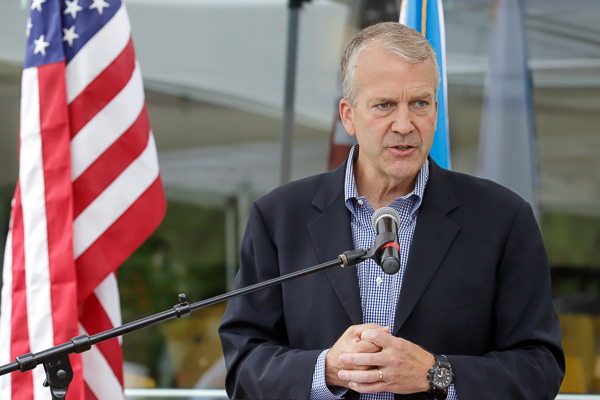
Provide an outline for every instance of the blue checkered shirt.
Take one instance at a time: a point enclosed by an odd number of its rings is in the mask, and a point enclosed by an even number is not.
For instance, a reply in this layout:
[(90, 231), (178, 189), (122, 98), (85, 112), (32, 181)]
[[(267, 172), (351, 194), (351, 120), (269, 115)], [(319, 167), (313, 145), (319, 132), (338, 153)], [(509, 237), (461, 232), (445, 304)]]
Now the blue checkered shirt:
[[(394, 320), (398, 301), (416, 221), (429, 175), (429, 163), (427, 160), (417, 175), (414, 190), (406, 195), (395, 199), (389, 206), (398, 212), (401, 218), (401, 222), (398, 232), (400, 248), (401, 268), (397, 274), (391, 275), (386, 274), (373, 260), (367, 260), (357, 265), (357, 272), (361, 299), (363, 318), (363, 323), (374, 323), (394, 329)], [(368, 200), (357, 193), (353, 169), (353, 164), (358, 156), (359, 149), (357, 144), (352, 147), (347, 165), (345, 180), (345, 203), (351, 214), (351, 225), (354, 249), (367, 249), (371, 247), (376, 237), (376, 232), (371, 223), (371, 217), (374, 211)], [(327, 387), (325, 381), (325, 359), (329, 350), (324, 350), (318, 357), (313, 375), (310, 399), (341, 399), (348, 389), (342, 387)], [(361, 400), (394, 400), (393, 393), (385, 392), (359, 395)], [(447, 400), (458, 400), (452, 384), (449, 389)]]

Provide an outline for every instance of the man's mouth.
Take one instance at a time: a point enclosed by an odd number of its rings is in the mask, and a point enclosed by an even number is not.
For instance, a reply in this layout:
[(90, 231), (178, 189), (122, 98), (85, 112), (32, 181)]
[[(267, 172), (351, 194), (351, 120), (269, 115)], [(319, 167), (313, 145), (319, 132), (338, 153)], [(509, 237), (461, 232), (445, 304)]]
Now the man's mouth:
[(412, 147), (413, 146), (394, 146), (398, 149), (402, 151), (404, 151)]

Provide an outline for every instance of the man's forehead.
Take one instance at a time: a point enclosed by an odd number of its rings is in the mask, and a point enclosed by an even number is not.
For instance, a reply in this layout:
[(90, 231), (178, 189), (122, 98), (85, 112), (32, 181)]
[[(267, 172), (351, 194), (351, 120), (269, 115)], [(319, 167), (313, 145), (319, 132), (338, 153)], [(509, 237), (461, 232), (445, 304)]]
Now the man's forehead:
[(427, 69), (433, 79), (435, 76), (435, 66), (433, 61), (430, 57), (422, 61), (414, 62), (407, 61), (398, 55), (377, 45), (371, 44), (364, 49), (359, 55), (355, 68), (358, 75), (380, 70), (382, 71), (390, 67), (388, 66), (402, 64), (408, 70)]
[(408, 62), (395, 55), (376, 47), (367, 48), (361, 53), (356, 68), (356, 76), (359, 93), (366, 88), (369, 93), (369, 97), (374, 97), (384, 99), (391, 96), (400, 89), (412, 97), (432, 97), (435, 93), (435, 68), (431, 59), (415, 63)]
[(433, 66), (433, 61), (431, 57), (426, 58), (421, 61), (411, 62), (407, 61), (400, 53), (400, 51), (395, 51), (389, 48), (384, 47), (376, 42), (374, 43), (369, 43), (359, 54), (356, 67), (357, 68), (369, 58), (377, 57), (381, 59), (397, 60), (408, 64), (409, 65), (425, 65), (425, 64)]

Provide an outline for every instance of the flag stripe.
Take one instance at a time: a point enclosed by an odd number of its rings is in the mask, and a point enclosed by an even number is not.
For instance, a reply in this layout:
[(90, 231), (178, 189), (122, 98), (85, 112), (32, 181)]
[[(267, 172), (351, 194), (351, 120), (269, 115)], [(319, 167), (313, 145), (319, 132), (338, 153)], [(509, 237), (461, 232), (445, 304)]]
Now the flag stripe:
[[(38, 68), (40, 128), (42, 135), (42, 155), (47, 226), (48, 264), (49, 269), (53, 335), (53, 345), (61, 344), (78, 335), (77, 321), (71, 317), (77, 313), (77, 291), (72, 244), (72, 201), (69, 146), (70, 136), (66, 104), (65, 71), (64, 62), (43, 65)], [(83, 379), (81, 374), (75, 375), (69, 387), (70, 396), (77, 399), (83, 391)], [(81, 370), (80, 357), (73, 357), (72, 366), (74, 370)]]
[(71, 190), (69, 164), (69, 139), (68, 118), (64, 104), (66, 100), (64, 81), (64, 63), (55, 63), (38, 67), (40, 102), (40, 126), (43, 133), (42, 142), (42, 155), (43, 163), (45, 204), (47, 223), (48, 262), (49, 266), (52, 314), (54, 331), (54, 345), (62, 343), (77, 335), (77, 323), (70, 318), (76, 310), (76, 285), (73, 265), (74, 261), (72, 251), (72, 229)]
[(121, 54), (69, 104), (69, 111), (71, 131), (74, 136), (123, 89), (130, 80), (136, 66), (134, 49), (132, 39), (130, 39), (127, 45)]
[[(14, 199), (15, 203), (13, 207), (12, 248), (12, 315), (11, 338), (12, 338), (10, 359), (15, 361), (15, 357), (30, 351), (28, 321), (26, 299), (25, 270), (23, 220), (21, 202), (21, 195), (20, 186), (18, 183)], [(14, 394), (20, 399), (26, 400), (33, 399), (32, 371), (21, 374), (11, 373), (11, 386)]]
[(422, 10), (421, 19), (422, 17), (421, 26), (421, 33), (423, 37), (426, 37), (427, 19), (427, 0), (422, 0)]
[[(88, 335), (94, 335), (114, 327), (104, 309), (94, 293), (93, 293), (79, 306), (79, 320), (82, 326)], [(100, 343), (96, 345), (104, 358), (114, 372), (121, 385), (123, 385), (123, 374), (122, 370), (123, 360), (121, 352), (121, 346), (116, 338), (105, 342)]]
[[(103, 272), (108, 266), (119, 265), (132, 253), (129, 249), (139, 247), (151, 233), (161, 221), (166, 209), (166, 202), (160, 202), (156, 199), (164, 198), (164, 192), (162, 188), (162, 183), (159, 176), (154, 182), (117, 221), (84, 252), (76, 260), (76, 269), (78, 277), (78, 299), (85, 299), (94, 289), (98, 282), (102, 281), (109, 274)], [(135, 231), (137, 235), (130, 235), (130, 231)], [(79, 278), (81, 276), (86, 276), (85, 280)]]
[(146, 108), (144, 107), (138, 118), (132, 126), (122, 135), (92, 164), (73, 182), (74, 204), (74, 217), (76, 218), (133, 162), (140, 156), (147, 146), (150, 132), (150, 125)]
[[(85, 383), (83, 377), (83, 365), (82, 360), (80, 354), (70, 354), (69, 356), (73, 372), (74, 377), (69, 387), (68, 394), (69, 392), (68, 398), (73, 400), (80, 399), (84, 399), (85, 389)], [(77, 335), (80, 335), (79, 330), (77, 330)]]
[[(71, 141), (72, 179), (75, 180), (136, 121), (144, 106), (143, 85), (141, 73), (138, 63), (131, 78), (125, 87), (102, 111), (95, 115), (90, 122), (83, 127)], [(101, 136), (97, 132), (102, 132)]]
[[(122, 323), (120, 310), (119, 291), (116, 275), (116, 273), (111, 273), (94, 289), (94, 293), (100, 303), (103, 307), (113, 327), (120, 326)], [(122, 336), (118, 336), (119, 342), (122, 340)]]
[(46, 213), (41, 136), (40, 128), (38, 72), (36, 67), (23, 70), (23, 90), (27, 95), (23, 97), (21, 105), (21, 131), (20, 166), (19, 177), (22, 199), (26, 289), (30, 346), (32, 352), (38, 352), (53, 346), (54, 342), (52, 333), (51, 300), (50, 295)]
[(98, 400), (93, 391), (92, 391), (86, 381), (85, 386), (85, 399), (88, 400)]
[(67, 95), (68, 103), (70, 103), (110, 65), (122, 52), (129, 42), (131, 35), (131, 27), (126, 9), (122, 4), (120, 9), (106, 25), (100, 29), (96, 35), (91, 38), (88, 42), (73, 58), (67, 65), (66, 75), (67, 79)]
[(158, 177), (158, 165), (156, 161), (157, 157), (154, 139), (150, 134), (146, 148), (142, 154), (116, 179), (74, 220), (73, 227), (75, 233), (74, 242), (75, 258), (77, 258), (115, 222)]
[(51, 394), (48, 388), (40, 384), (40, 382), (44, 382), (46, 378), (44, 367), (40, 364), (32, 371), (33, 383), (33, 391), (34, 397), (33, 395), (34, 400), (51, 400)]
[(84, 366), (84, 378), (90, 389), (98, 399), (125, 400), (122, 387), (108, 364), (100, 352), (97, 346), (93, 346), (89, 351), (82, 353), (82, 357)]

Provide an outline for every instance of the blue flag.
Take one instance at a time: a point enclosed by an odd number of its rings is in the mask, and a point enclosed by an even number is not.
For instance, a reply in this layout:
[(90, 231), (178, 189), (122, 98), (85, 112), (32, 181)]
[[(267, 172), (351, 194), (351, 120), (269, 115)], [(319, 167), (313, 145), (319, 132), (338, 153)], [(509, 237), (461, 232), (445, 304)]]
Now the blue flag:
[(430, 42), (436, 53), (438, 63), (440, 68), (441, 80), (437, 95), (438, 101), (438, 115), (437, 126), (434, 140), (430, 154), (436, 163), (442, 167), (447, 169), (451, 169), (449, 142), (447, 99), (446, 57), (445, 36), (445, 30), (442, 0), (403, 0), (400, 15), (400, 23), (410, 27), (418, 31)]
[(539, 208), (537, 194), (537, 161), (532, 92), (532, 85), (528, 63), (527, 41), (524, 17), (525, 13), (523, 1), (519, 0), (501, 0), (498, 4), (490, 49), (490, 66), (487, 74), (480, 132), (477, 175), (494, 180), (519, 194), (530, 203), (538, 216)]

